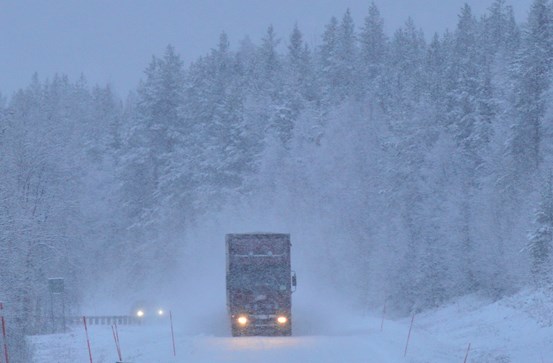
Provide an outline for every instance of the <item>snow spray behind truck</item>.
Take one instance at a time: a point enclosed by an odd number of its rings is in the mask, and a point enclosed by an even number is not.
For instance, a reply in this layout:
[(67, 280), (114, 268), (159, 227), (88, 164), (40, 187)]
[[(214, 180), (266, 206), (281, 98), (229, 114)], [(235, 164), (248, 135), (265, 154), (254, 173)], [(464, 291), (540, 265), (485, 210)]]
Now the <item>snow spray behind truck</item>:
[(290, 251), (291, 243), (289, 234), (269, 233), (251, 233), (247, 234), (226, 234), (226, 280), (227, 308), (231, 323), (232, 336), (255, 335), (292, 335), (291, 295), (296, 286), (296, 276), (291, 272)]

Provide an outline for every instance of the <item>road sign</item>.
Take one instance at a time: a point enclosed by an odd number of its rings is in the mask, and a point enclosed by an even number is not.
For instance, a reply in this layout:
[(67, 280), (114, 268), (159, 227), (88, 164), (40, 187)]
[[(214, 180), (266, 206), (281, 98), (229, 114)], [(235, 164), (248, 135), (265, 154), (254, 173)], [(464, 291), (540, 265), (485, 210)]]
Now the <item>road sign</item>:
[(48, 282), (49, 291), (54, 294), (60, 294), (64, 293), (64, 279), (62, 278), (50, 278), (49, 277)]

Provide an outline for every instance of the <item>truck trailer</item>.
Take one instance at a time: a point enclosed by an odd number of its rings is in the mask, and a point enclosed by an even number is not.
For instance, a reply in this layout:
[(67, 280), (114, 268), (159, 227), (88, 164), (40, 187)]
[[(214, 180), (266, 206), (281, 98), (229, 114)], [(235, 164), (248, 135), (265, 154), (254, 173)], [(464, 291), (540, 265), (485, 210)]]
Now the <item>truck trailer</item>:
[(290, 254), (291, 244), (289, 234), (275, 233), (249, 233), (245, 234), (226, 234), (226, 283), (227, 309), (230, 319), (232, 336), (291, 336), (292, 330), (291, 296), (296, 286), (296, 277), (291, 268)]

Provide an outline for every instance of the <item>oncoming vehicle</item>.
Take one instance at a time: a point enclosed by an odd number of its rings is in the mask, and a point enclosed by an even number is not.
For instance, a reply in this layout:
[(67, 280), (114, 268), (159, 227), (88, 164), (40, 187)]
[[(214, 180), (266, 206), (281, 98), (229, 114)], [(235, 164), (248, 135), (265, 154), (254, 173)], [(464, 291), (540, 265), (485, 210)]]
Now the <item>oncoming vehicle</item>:
[(228, 314), (230, 318), (232, 336), (270, 335), (288, 336), (292, 334), (291, 295), (296, 286), (296, 275), (291, 271), (290, 256), (290, 235), (279, 233), (251, 233), (247, 234), (226, 234), (226, 286)]
[(131, 312), (131, 315), (146, 322), (158, 321), (165, 318), (170, 312), (164, 308), (160, 305), (158, 305), (141, 301), (135, 304), (134, 305)]

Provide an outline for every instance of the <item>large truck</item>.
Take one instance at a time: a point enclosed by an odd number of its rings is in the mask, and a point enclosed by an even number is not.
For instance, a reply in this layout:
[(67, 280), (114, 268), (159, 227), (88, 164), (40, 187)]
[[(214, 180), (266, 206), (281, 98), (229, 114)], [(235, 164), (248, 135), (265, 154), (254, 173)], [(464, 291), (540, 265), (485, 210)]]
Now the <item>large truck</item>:
[(275, 233), (249, 233), (245, 234), (226, 234), (226, 279), (227, 309), (230, 319), (232, 336), (250, 336), (254, 335), (275, 336), (291, 336), (292, 330), (291, 296), (296, 286), (296, 277), (291, 268), (290, 254), (291, 244), (289, 234)]

